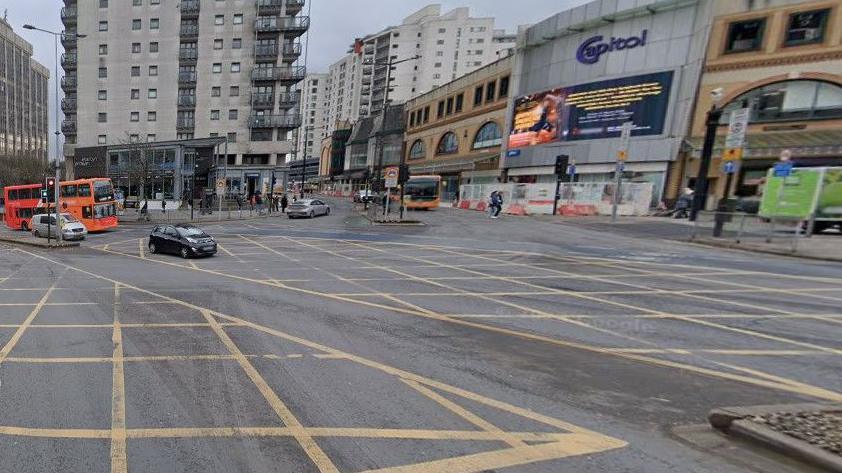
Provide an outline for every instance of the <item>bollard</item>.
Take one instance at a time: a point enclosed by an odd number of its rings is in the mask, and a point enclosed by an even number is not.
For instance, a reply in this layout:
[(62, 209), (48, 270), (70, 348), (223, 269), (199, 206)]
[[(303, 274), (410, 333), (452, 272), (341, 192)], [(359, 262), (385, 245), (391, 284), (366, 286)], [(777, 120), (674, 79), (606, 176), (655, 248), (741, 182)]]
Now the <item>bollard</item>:
[(740, 224), (738, 230), (736, 240), (737, 245), (741, 242), (741, 238), (744, 230), (745, 223), (747, 216), (747, 214), (743, 213), (741, 219)]

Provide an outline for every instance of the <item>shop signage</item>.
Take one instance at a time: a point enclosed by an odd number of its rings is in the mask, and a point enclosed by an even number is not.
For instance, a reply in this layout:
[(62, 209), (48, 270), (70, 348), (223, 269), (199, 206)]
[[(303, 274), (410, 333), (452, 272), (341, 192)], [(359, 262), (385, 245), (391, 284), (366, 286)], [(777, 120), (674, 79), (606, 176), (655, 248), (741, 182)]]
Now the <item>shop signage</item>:
[(620, 37), (612, 37), (607, 42), (602, 35), (597, 35), (590, 38), (581, 43), (577, 50), (576, 57), (579, 62), (585, 64), (594, 64), (598, 62), (601, 56), (610, 52), (615, 51), (645, 46), (648, 34), (648, 30), (643, 29), (640, 36), (631, 36), (626, 38)]

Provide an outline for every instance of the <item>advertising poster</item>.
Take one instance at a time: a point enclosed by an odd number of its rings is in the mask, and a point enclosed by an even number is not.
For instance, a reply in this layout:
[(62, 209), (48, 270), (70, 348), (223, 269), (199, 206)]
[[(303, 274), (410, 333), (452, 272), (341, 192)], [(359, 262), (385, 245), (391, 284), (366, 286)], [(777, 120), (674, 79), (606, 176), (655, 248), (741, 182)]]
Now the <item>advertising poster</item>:
[(619, 137), (621, 125), (629, 120), (633, 123), (632, 136), (657, 135), (663, 132), (673, 75), (673, 71), (668, 71), (558, 88), (517, 98), (514, 103), (513, 125), (509, 137), (509, 149), (519, 148), (561, 141), (573, 141)]
[(819, 195), (817, 207), (817, 219), (842, 219), (842, 168), (827, 168), (824, 173), (822, 189)]
[(784, 177), (774, 177), (774, 172), (770, 169), (764, 190), (759, 212), (761, 217), (777, 217), (799, 219), (807, 219), (813, 212), (817, 192), (822, 182), (822, 168), (811, 169), (807, 168), (801, 169), (795, 168), (790, 176)]

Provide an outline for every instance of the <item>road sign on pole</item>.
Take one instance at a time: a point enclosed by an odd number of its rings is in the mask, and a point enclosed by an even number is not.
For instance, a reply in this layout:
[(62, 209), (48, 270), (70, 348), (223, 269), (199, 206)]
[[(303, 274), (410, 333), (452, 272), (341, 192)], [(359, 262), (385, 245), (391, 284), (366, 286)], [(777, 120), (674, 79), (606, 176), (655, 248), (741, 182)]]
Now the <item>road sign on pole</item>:
[(725, 140), (725, 151), (723, 155), (723, 160), (728, 161), (741, 161), (745, 138), (750, 112), (750, 108), (742, 108), (732, 111), (729, 120), (728, 133)]
[(628, 156), (628, 151), (633, 124), (632, 122), (625, 122), (621, 127), (620, 143), (618, 148), (617, 155), (617, 159), (620, 161), (625, 161)]
[(398, 183), (399, 173), (399, 167), (387, 167), (384, 172), (385, 183), (385, 187), (390, 188), (397, 187)]

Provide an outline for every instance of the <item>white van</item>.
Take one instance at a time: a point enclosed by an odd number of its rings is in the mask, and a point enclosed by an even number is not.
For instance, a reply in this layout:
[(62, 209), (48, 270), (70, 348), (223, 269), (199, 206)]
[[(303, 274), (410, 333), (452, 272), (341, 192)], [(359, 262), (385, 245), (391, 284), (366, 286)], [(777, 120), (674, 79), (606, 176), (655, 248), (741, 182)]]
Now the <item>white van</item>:
[[(61, 213), (62, 240), (84, 240), (88, 232), (84, 224), (69, 213)], [(55, 236), (57, 231), (55, 214), (40, 214), (32, 217), (30, 227), (31, 227), (33, 236), (46, 238), (48, 235), (48, 230), (51, 236)]]

